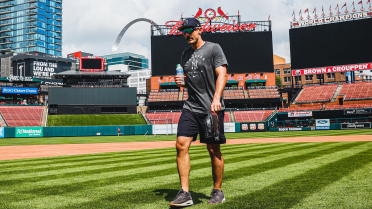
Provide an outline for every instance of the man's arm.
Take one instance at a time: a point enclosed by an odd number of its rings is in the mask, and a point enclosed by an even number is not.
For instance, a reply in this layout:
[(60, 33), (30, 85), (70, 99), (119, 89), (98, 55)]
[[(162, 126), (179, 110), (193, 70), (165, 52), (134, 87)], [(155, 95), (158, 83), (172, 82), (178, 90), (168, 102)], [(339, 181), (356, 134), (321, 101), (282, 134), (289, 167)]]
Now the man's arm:
[(217, 76), (216, 87), (215, 93), (213, 99), (211, 106), (211, 111), (215, 113), (216, 113), (221, 110), (221, 98), (223, 94), (224, 89), (227, 81), (227, 72), (226, 65), (222, 65), (222, 66), (216, 68), (215, 71)]

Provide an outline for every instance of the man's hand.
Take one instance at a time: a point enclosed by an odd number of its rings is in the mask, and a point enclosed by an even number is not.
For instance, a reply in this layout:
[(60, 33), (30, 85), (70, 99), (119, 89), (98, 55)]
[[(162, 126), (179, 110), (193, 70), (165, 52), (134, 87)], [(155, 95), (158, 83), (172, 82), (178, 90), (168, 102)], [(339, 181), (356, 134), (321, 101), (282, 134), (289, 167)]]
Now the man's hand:
[(221, 110), (221, 102), (218, 100), (213, 99), (211, 106), (211, 110), (214, 114), (218, 114), (216, 113)]
[[(175, 76), (175, 82), (178, 87), (184, 87), (185, 86), (185, 82), (183, 85), (182, 83), (183, 81), (181, 76)], [(182, 76), (184, 77), (184, 82), (186, 80), (186, 76)]]

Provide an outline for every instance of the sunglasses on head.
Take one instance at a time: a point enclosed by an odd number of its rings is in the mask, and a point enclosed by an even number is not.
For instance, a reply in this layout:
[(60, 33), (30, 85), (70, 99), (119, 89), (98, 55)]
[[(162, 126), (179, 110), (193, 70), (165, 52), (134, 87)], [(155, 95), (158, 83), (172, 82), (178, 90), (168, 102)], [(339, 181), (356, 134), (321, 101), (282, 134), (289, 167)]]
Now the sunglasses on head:
[(185, 29), (182, 31), (185, 36), (187, 32), (189, 34), (190, 34), (194, 32), (197, 28), (188, 28), (186, 29)]

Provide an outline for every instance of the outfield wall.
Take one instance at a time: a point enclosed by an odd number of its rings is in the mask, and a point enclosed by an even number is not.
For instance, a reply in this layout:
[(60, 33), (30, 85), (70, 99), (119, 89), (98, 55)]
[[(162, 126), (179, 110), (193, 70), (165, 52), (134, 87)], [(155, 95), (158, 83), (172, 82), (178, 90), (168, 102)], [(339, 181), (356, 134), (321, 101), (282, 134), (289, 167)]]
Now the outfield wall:
[[(71, 137), (94, 136), (118, 136), (118, 127), (120, 130), (120, 135), (157, 135), (155, 134), (163, 135), (167, 134), (172, 135), (176, 135), (177, 131), (177, 124), (170, 124), (166, 125), (139, 125), (117, 126), (85, 126), (63, 127), (0, 127), (0, 138), (16, 138), (39, 137)], [(224, 123), (225, 125), (224, 129), (226, 133), (231, 133), (248, 132), (265, 132), (269, 131), (273, 132), (282, 131), (304, 131), (327, 130), (356, 129), (371, 129), (371, 122), (332, 123), (328, 126), (322, 127), (317, 126), (305, 127), (284, 127), (272, 127), (272, 122), (243, 122), (241, 123)]]

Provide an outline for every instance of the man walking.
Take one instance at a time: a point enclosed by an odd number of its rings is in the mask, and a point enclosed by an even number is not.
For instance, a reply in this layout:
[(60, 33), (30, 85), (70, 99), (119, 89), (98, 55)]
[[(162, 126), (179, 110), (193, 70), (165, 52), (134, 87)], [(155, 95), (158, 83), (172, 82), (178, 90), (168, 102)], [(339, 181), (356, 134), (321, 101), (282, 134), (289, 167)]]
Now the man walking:
[[(176, 85), (188, 88), (189, 97), (183, 107), (183, 111), (180, 118), (178, 126), (176, 147), (177, 149), (177, 163), (181, 186), (181, 189), (175, 198), (170, 204), (171, 207), (178, 207), (189, 206), (193, 204), (189, 188), (190, 159), (189, 154), (189, 148), (192, 142), (196, 140), (198, 133), (200, 136), (200, 143), (206, 143), (211, 158), (214, 187), (211, 194), (211, 199), (207, 202), (210, 204), (217, 204), (225, 201), (225, 196), (221, 189), (224, 169), (224, 161), (220, 149), (220, 144), (226, 143), (223, 124), (224, 120), (224, 103), (222, 97), (224, 88), (227, 80), (226, 75), (227, 60), (220, 46), (214, 43), (203, 41), (201, 35), (201, 26), (199, 20), (192, 18), (187, 18), (179, 29), (183, 34), (190, 46), (184, 51), (181, 57), (181, 64), (184, 70), (184, 84), (182, 84), (182, 77), (176, 75)], [(210, 112), (214, 114), (218, 114), (219, 122), (219, 136), (217, 140), (210, 140), (205, 137), (205, 119)]]

